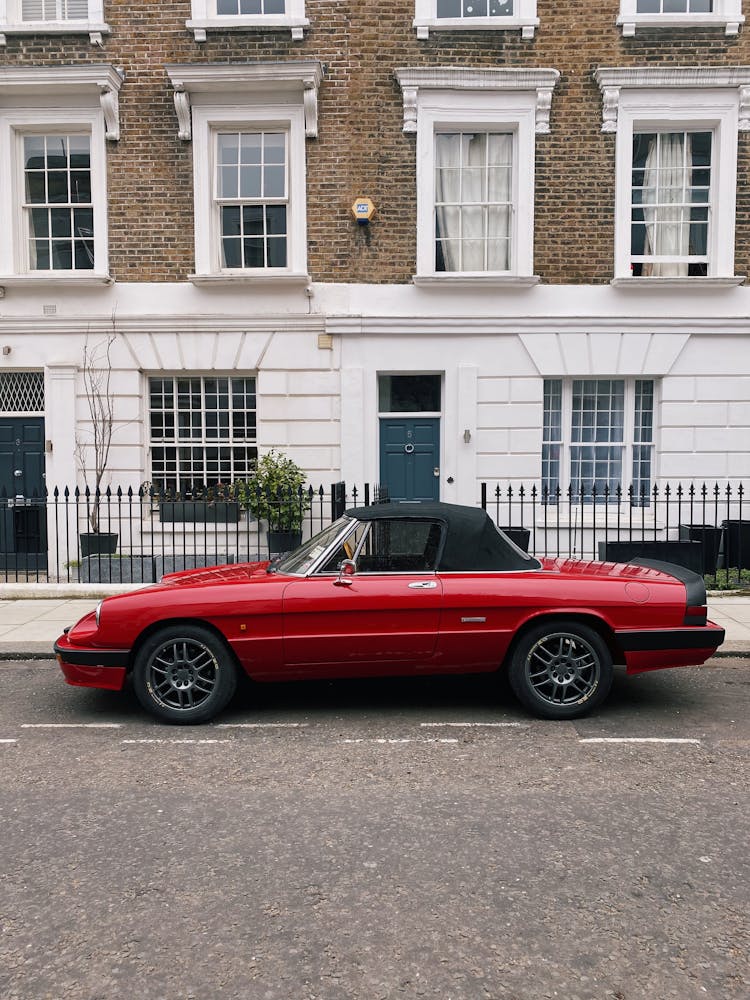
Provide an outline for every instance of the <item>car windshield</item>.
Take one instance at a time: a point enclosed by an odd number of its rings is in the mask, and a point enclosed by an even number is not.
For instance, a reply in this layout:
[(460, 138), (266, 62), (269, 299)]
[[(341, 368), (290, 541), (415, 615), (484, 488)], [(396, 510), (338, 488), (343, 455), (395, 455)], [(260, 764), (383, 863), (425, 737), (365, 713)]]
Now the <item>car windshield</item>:
[(280, 573), (301, 574), (306, 574), (318, 559), (342, 532), (346, 526), (352, 528), (353, 522), (351, 518), (343, 516), (314, 536), (295, 550), (282, 558), (278, 563), (274, 564), (273, 570)]

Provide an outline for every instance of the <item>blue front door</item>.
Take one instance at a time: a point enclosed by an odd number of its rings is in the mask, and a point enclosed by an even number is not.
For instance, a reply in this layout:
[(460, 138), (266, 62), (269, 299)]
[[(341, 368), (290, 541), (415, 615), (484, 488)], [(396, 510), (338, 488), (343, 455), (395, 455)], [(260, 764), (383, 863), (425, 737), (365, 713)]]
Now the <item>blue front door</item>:
[(390, 501), (424, 501), (439, 500), (440, 466), (439, 446), (440, 418), (413, 418), (405, 417), (380, 418), (380, 484), (387, 487)]

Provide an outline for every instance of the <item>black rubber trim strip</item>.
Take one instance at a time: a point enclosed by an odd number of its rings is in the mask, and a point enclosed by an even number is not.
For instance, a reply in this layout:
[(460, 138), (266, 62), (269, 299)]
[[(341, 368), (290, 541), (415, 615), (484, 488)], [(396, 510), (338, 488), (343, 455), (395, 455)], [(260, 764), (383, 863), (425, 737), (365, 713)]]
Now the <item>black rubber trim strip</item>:
[(701, 575), (685, 567), (667, 562), (645, 558), (635, 557), (628, 562), (630, 563), (658, 570), (674, 577), (685, 585), (687, 600), (687, 607), (698, 607), (706, 604), (706, 591), (704, 579)]
[(668, 650), (716, 648), (723, 643), (725, 636), (725, 630), (720, 628), (700, 629), (688, 629), (619, 631), (614, 634), (625, 652), (630, 651)]
[(60, 656), (63, 661), (72, 665), (107, 667), (112, 668), (127, 667), (131, 650), (82, 650), (59, 646), (56, 642), (53, 647), (56, 656)]

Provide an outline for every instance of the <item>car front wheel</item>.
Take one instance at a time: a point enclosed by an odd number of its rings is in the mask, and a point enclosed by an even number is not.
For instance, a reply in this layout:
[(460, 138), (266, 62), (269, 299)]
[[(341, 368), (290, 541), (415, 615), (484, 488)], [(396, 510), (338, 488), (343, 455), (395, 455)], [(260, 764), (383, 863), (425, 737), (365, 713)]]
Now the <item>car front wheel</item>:
[(511, 687), (519, 701), (535, 715), (548, 719), (572, 719), (584, 715), (600, 704), (606, 698), (612, 684), (613, 670), (612, 658), (606, 644), (598, 633), (588, 626), (577, 622), (556, 621), (536, 626), (524, 635), (513, 652), (508, 673)]
[(163, 629), (148, 638), (137, 653), (133, 673), (134, 691), (145, 709), (162, 720), (172, 723), (200, 723), (213, 718), (228, 704), (235, 692), (237, 681), (237, 672), (229, 651), (221, 640), (206, 628), (195, 625), (175, 625)]

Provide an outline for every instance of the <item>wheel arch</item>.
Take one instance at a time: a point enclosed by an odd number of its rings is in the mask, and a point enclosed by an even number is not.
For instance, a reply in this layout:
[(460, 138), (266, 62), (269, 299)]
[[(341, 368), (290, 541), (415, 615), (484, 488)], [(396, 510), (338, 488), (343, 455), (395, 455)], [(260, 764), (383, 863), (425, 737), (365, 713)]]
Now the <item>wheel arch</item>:
[(500, 669), (505, 670), (511, 661), (516, 648), (526, 635), (533, 629), (541, 625), (553, 625), (560, 622), (572, 622), (581, 624), (593, 629), (605, 643), (611, 655), (613, 664), (620, 665), (626, 663), (624, 653), (611, 626), (600, 616), (592, 612), (578, 610), (569, 612), (562, 611), (546, 612), (539, 613), (527, 619), (517, 630), (507, 649)]
[(170, 617), (156, 621), (145, 627), (138, 635), (131, 648), (127, 672), (132, 673), (137, 655), (140, 649), (149, 638), (166, 628), (173, 627), (179, 627), (187, 625), (203, 628), (212, 633), (222, 644), (232, 658), (235, 668), (242, 672), (242, 668), (236, 653), (221, 630), (212, 623), (202, 618), (194, 617)]

